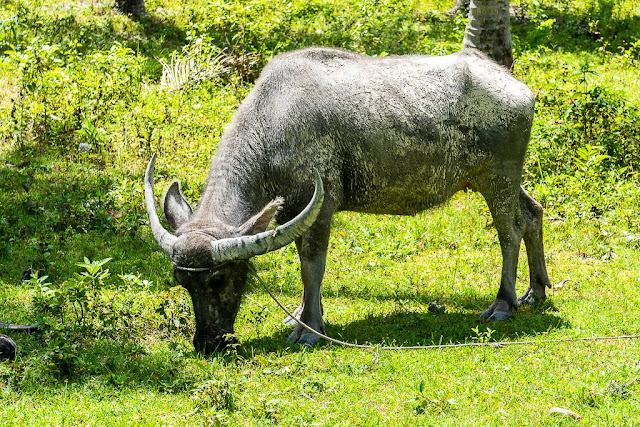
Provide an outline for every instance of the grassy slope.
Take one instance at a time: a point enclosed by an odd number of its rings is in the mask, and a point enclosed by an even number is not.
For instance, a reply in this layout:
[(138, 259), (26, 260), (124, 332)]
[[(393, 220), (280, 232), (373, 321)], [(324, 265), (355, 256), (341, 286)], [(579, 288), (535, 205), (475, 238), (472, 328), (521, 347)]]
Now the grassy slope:
[[(272, 54), (310, 44), (338, 45), (368, 53), (446, 53), (458, 49), (465, 21), (444, 16), (449, 2), (420, 1), (409, 7), (399, 2), (251, 2), (253, 9), (235, 1), (188, 6), (167, 0), (147, 2), (150, 17), (138, 22), (114, 14), (106, 3), (78, 2), (76, 9), (54, 2), (11, 2), (3, 7), (2, 50), (46, 52), (41, 45), (60, 44), (70, 54), (53, 53), (54, 62), (35, 75), (37, 90), (23, 88), (24, 100), (15, 98), (27, 70), (7, 58), (0, 72), (2, 145), (0, 163), (0, 318), (28, 322), (39, 315), (54, 323), (58, 317), (39, 311), (33, 301), (40, 291), (34, 283), (20, 281), (28, 266), (48, 275), (53, 289), (63, 289), (81, 269), (76, 265), (85, 255), (93, 260), (110, 257), (111, 276), (100, 284), (98, 295), (121, 312), (121, 320), (109, 334), (94, 326), (83, 336), (54, 331), (32, 336), (13, 335), (23, 351), (15, 364), (0, 364), (0, 420), (5, 424), (187, 425), (199, 424), (456, 425), (565, 425), (573, 421), (544, 413), (552, 406), (568, 407), (583, 416), (586, 425), (633, 425), (640, 422), (638, 340), (393, 353), (347, 350), (324, 344), (316, 349), (291, 348), (282, 344), (289, 330), (279, 322), (283, 316), (252, 279), (235, 329), (242, 345), (231, 354), (207, 360), (193, 353), (189, 340), (193, 327), (187, 293), (173, 285), (169, 262), (159, 253), (146, 225), (141, 199), (141, 171), (151, 151), (159, 151), (157, 186), (161, 188), (177, 176), (190, 199), (196, 201), (223, 126), (251, 86), (252, 76)], [(544, 2), (540, 8), (527, 2), (523, 20), (513, 21), (518, 76), (532, 87), (539, 99), (560, 92), (551, 102), (540, 102), (525, 184), (547, 207), (546, 248), (552, 281), (568, 280), (540, 307), (521, 309), (512, 320), (498, 324), (478, 324), (477, 316), (494, 298), (499, 277), (499, 247), (485, 204), (476, 194), (461, 194), (445, 206), (411, 218), (344, 214), (337, 215), (323, 291), (328, 334), (348, 341), (409, 344), (482, 340), (490, 327), (492, 340), (542, 339), (640, 333), (638, 245), (628, 238), (639, 233), (637, 177), (632, 174), (615, 175), (619, 166), (610, 160), (582, 167), (566, 147), (586, 142), (557, 128), (569, 120), (552, 105), (581, 97), (580, 66), (589, 60), (588, 86), (620, 91), (631, 107), (639, 108), (637, 52), (632, 47), (640, 28), (640, 12), (634, 2)], [(251, 69), (235, 68), (229, 76), (176, 93), (159, 88), (160, 67), (154, 57), (165, 57), (191, 40), (191, 34), (206, 35), (240, 59), (255, 58)], [(297, 304), (301, 286), (294, 247), (256, 259), (257, 270), (291, 308)], [(98, 149), (87, 156), (74, 147), (87, 137), (87, 123), (96, 127), (93, 142)], [(62, 83), (41, 78), (61, 66), (70, 78)], [(520, 292), (525, 288), (528, 274), (523, 250), (518, 275)], [(432, 315), (425, 307), (433, 300), (446, 305), (446, 315)], [(43, 119), (45, 105), (59, 117)], [(71, 310), (64, 319), (75, 328)], [(132, 51), (113, 50), (114, 42)], [(118, 278), (129, 273), (139, 280)]]

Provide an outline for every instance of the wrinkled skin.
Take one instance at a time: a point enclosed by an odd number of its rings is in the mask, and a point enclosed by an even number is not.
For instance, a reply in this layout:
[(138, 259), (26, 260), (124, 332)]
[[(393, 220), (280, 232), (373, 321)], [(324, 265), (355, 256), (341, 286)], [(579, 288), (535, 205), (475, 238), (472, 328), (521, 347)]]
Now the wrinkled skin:
[[(175, 251), (178, 255), (174, 259), (174, 263), (183, 267), (212, 267), (208, 271), (191, 271), (174, 268), (174, 277), (190, 293), (196, 319), (196, 330), (193, 340), (195, 349), (205, 354), (209, 354), (236, 342), (233, 336), (234, 331), (233, 327), (245, 287), (247, 276), (248, 266), (245, 261), (226, 262), (213, 265), (207, 253), (201, 250), (211, 239), (210, 235), (197, 231), (190, 231), (185, 231), (178, 230)], [(169, 221), (177, 228), (187, 220), (188, 216), (181, 218), (175, 217), (171, 210), (167, 210), (165, 214)]]
[[(532, 303), (545, 298), (545, 288), (550, 285), (544, 257), (541, 206), (520, 187), (523, 165), (533, 119), (534, 97), (530, 90), (511, 76), (509, 72), (471, 49), (443, 57), (411, 56), (372, 58), (334, 49), (314, 48), (281, 55), (269, 62), (247, 99), (242, 103), (220, 141), (198, 209), (194, 213), (174, 182), (164, 198), (164, 213), (176, 235), (163, 230), (156, 219), (152, 190), (146, 190), (147, 208), (155, 238), (176, 266), (176, 278), (191, 294), (196, 314), (196, 348), (208, 353), (224, 344), (224, 335), (231, 334), (247, 274), (246, 265), (241, 262), (217, 267), (220, 261), (241, 261), (295, 241), (300, 260), (303, 296), (295, 315), (317, 331), (325, 332), (320, 289), (325, 267), (333, 213), (345, 210), (361, 212), (411, 215), (445, 202), (458, 191), (468, 189), (479, 191), (487, 202), (500, 242), (503, 264), (497, 298), (480, 317), (492, 321), (507, 320), (519, 303)], [(519, 248), (524, 239), (530, 270), (530, 286), (518, 302), (515, 285)], [(278, 244), (266, 244), (261, 236), (276, 217), (280, 223), (295, 224), (295, 232), (279, 233)], [(288, 339), (299, 344), (314, 345), (319, 338), (297, 325)], [(324, 185), (322, 201), (318, 204), (313, 192), (314, 170)], [(213, 267), (209, 273), (185, 273), (178, 268)], [(314, 213), (298, 221), (300, 211)]]
[(247, 275), (247, 263), (229, 263), (225, 265), (207, 272), (192, 272), (175, 270), (174, 275), (178, 282), (186, 288), (191, 297), (196, 317), (196, 330), (193, 340), (195, 349), (205, 354), (209, 354), (236, 342), (233, 326), (239, 308), (242, 295), (244, 291)]
[(181, 194), (179, 185), (176, 181), (170, 186), (165, 196), (164, 205), (165, 215), (175, 234), (171, 234), (162, 227), (156, 214), (152, 179), (155, 160), (155, 155), (150, 162), (145, 175), (145, 200), (154, 237), (174, 264), (174, 276), (179, 283), (187, 289), (192, 299), (196, 320), (196, 330), (194, 338), (194, 346), (198, 351), (209, 354), (236, 342), (233, 332), (233, 327), (245, 286), (249, 268), (248, 259), (252, 256), (271, 251), (288, 244), (303, 234), (316, 219), (322, 206), (324, 192), (321, 178), (316, 171), (314, 196), (305, 209), (290, 221), (270, 231), (266, 230), (273, 221), (283, 202), (281, 198), (274, 199), (259, 212), (249, 218), (237, 227), (209, 220), (205, 226), (198, 222), (191, 207)]

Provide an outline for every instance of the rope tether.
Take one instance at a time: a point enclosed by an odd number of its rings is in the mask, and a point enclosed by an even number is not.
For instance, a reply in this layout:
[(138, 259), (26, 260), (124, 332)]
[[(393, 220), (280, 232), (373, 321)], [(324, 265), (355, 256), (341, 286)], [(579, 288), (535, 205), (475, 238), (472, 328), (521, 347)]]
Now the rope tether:
[(335, 339), (328, 336), (315, 330), (297, 318), (278, 300), (258, 274), (251, 264), (247, 263), (250, 270), (261, 284), (267, 293), (286, 314), (303, 328), (321, 338), (338, 345), (347, 347), (371, 350), (407, 350), (430, 349), (439, 349), (469, 347), (491, 347), (500, 348), (505, 346), (520, 345), (546, 344), (585, 341), (606, 341), (628, 339), (636, 339), (640, 338), (640, 334), (634, 335), (604, 336), (567, 338), (561, 339), (553, 339), (537, 341), (530, 340), (522, 341), (484, 342), (449, 344), (441, 344), (414, 346), (387, 346), (358, 344), (350, 343)]

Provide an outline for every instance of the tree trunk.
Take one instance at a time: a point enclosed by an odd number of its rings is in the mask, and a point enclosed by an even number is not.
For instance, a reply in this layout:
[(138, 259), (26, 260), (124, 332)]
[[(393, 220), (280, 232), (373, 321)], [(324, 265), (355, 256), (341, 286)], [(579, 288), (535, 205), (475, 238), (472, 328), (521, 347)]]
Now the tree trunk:
[(511, 70), (513, 62), (512, 47), (510, 29), (509, 0), (471, 0), (469, 8), (469, 18), (463, 42), (463, 48), (476, 48), (490, 57), (498, 63)]
[(145, 0), (116, 0), (115, 5), (116, 9), (123, 13), (132, 15), (138, 17), (142, 15), (146, 12), (145, 5)]

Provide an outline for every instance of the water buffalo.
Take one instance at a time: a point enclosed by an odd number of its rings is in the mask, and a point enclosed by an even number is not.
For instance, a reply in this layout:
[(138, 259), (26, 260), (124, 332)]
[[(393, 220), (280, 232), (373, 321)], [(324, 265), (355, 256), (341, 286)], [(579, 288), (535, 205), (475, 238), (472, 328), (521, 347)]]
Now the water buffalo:
[[(368, 57), (338, 49), (310, 48), (277, 56), (266, 66), (248, 97), (242, 102), (220, 141), (198, 209), (194, 212), (181, 193), (178, 182), (172, 183), (164, 196), (164, 212), (174, 234), (161, 227), (156, 211), (153, 184), (154, 157), (150, 162), (145, 177), (145, 199), (153, 235), (173, 263), (175, 278), (191, 294), (196, 320), (195, 349), (208, 353), (229, 343), (248, 272), (247, 259), (295, 242), (300, 259), (303, 288), (302, 302), (294, 314), (317, 331), (324, 332), (323, 311), (320, 292), (333, 213), (344, 210), (373, 213), (410, 215), (445, 202), (455, 193), (467, 188), (481, 192), (488, 205), (498, 234), (503, 261), (500, 285), (496, 300), (480, 315), (484, 319), (500, 321), (509, 318), (519, 302), (531, 303), (545, 297), (545, 287), (550, 285), (544, 258), (541, 206), (521, 188), (522, 169), (533, 119), (534, 94), (506, 70), (472, 48), (447, 56), (404, 56)], [(519, 247), (524, 238), (530, 270), (530, 287), (518, 301), (515, 284)], [(319, 338), (297, 325), (288, 340), (301, 344), (315, 345)], [(276, 216), (283, 226), (268, 230)]]

